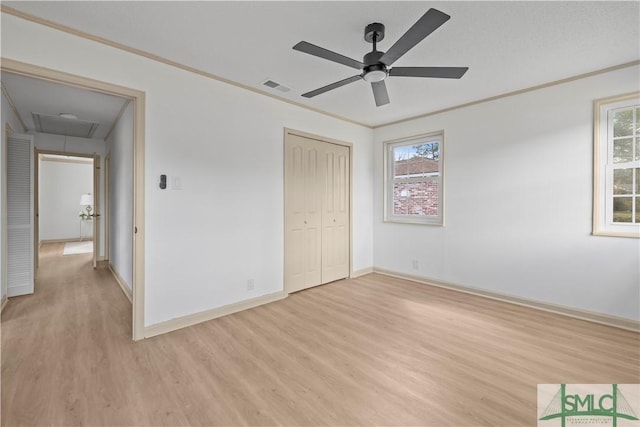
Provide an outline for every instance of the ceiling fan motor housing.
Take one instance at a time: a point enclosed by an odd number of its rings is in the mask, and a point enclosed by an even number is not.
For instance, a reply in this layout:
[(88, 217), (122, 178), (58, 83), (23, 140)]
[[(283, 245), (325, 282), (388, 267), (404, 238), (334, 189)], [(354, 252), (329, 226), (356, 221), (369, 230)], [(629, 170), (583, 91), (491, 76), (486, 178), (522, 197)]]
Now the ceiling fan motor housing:
[(370, 81), (372, 82), (384, 80), (388, 74), (387, 66), (379, 61), (384, 53), (376, 50), (375, 50), (364, 55), (363, 62), (365, 65), (364, 70), (363, 77), (366, 81)]

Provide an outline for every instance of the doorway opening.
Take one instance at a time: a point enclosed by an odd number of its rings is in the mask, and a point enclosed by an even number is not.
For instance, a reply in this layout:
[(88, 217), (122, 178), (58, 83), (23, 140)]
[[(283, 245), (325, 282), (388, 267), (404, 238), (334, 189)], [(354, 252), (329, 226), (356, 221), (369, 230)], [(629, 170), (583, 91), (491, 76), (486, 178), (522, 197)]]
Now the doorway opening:
[(96, 268), (99, 254), (100, 238), (99, 226), (100, 212), (98, 204), (100, 199), (99, 172), (99, 160), (96, 155), (64, 153), (36, 148), (35, 177), (35, 211), (36, 215), (35, 234), (36, 268), (39, 264), (41, 251), (44, 245), (61, 244), (63, 256), (83, 255), (90, 254), (92, 266)]
[[(145, 337), (144, 318), (144, 138), (145, 94), (141, 91), (45, 68), (4, 58), (0, 66), (3, 76), (7, 73), (18, 76), (29, 77), (41, 82), (46, 82), (65, 87), (121, 98), (125, 101), (118, 118), (125, 116), (130, 117), (127, 124), (131, 134), (129, 155), (131, 171), (129, 175), (130, 183), (130, 191), (127, 195), (131, 208), (131, 221), (122, 229), (118, 229), (123, 239), (129, 241), (131, 249), (129, 258), (130, 266), (130, 298), (132, 302), (132, 334), (134, 341)], [(96, 185), (100, 181), (94, 178), (94, 192), (80, 194), (94, 196), (92, 205), (87, 204), (81, 205), (78, 199), (78, 208), (92, 207), (84, 219), (86, 223), (77, 225), (79, 232), (82, 226), (82, 240), (86, 228), (92, 228), (93, 260), (94, 265), (102, 260), (98, 259), (102, 251), (105, 261), (109, 261), (109, 255), (96, 245), (104, 235), (104, 227), (96, 228), (101, 219), (96, 215), (100, 213), (100, 193)], [(74, 157), (76, 153), (71, 149), (32, 155), (32, 164), (38, 162), (38, 155), (44, 154)], [(35, 240), (36, 230), (32, 229), (34, 244), (29, 256), (33, 258), (33, 273), (35, 273), (37, 258), (37, 248), (40, 242)], [(93, 170), (98, 169), (101, 161), (100, 156), (93, 154)], [(39, 223), (35, 211), (32, 217), (32, 228), (38, 227)], [(117, 165), (112, 155), (112, 170)], [(79, 209), (76, 216), (82, 221), (82, 216)], [(6, 248), (6, 237), (3, 235), (3, 247)], [(88, 225), (90, 217), (93, 221), (92, 227)], [(31, 179), (37, 182), (37, 177), (32, 175)], [(103, 186), (101, 197), (105, 197)], [(6, 295), (6, 282), (3, 290)], [(23, 117), (30, 116), (27, 112)], [(109, 137), (105, 135), (104, 142)]]

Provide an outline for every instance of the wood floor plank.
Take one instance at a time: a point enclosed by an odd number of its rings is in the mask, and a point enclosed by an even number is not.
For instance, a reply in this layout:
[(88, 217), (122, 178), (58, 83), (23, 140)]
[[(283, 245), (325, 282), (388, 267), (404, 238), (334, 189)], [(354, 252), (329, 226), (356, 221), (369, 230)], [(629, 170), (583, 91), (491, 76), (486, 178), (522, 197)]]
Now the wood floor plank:
[(131, 342), (131, 305), (107, 270), (91, 268), (91, 255), (62, 256), (62, 244), (46, 244), (42, 249), (35, 295), (11, 298), (2, 315), (1, 426), (35, 425), (80, 426), (297, 425), (527, 426), (536, 424), (538, 383), (640, 383), (640, 334), (484, 298), (375, 274), (333, 283), (290, 295), (286, 299), (139, 342)]

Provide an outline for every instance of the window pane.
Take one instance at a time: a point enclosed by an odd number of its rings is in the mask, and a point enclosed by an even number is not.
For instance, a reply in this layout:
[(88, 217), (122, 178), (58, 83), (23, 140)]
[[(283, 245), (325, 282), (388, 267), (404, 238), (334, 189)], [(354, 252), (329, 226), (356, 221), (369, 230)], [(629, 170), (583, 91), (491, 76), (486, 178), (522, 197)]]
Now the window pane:
[(617, 195), (620, 194), (633, 194), (633, 186), (632, 182), (633, 178), (633, 169), (628, 168), (626, 169), (616, 169), (613, 171), (614, 175), (613, 182), (613, 194)]
[(640, 195), (640, 168), (636, 168), (635, 170), (636, 180), (635, 179), (636, 186), (635, 193), (636, 195)]
[(636, 119), (635, 126), (636, 130), (635, 132), (637, 136), (640, 136), (640, 108), (638, 108), (634, 111), (636, 111)]
[(394, 167), (394, 177), (406, 177), (408, 174), (408, 168), (407, 163), (408, 159), (412, 156), (411, 152), (410, 147), (396, 147), (393, 149)]
[(430, 180), (425, 182), (395, 182), (393, 188), (393, 215), (403, 215), (438, 216), (438, 181), (434, 180)]
[(405, 178), (431, 176), (439, 174), (439, 145), (436, 141), (435, 143), (426, 143), (421, 145), (397, 147), (393, 149), (394, 159), (394, 178)]
[(614, 137), (618, 137), (623, 136), (632, 135), (633, 123), (633, 109), (628, 109), (624, 110), (613, 111), (613, 115)]
[(632, 142), (634, 138), (625, 138), (623, 139), (614, 140), (613, 145), (613, 162), (616, 163), (630, 162), (633, 161)]
[(617, 197), (613, 199), (613, 222), (619, 222), (628, 223), (632, 222), (632, 197)]
[(640, 197), (635, 197), (635, 223), (640, 223)]

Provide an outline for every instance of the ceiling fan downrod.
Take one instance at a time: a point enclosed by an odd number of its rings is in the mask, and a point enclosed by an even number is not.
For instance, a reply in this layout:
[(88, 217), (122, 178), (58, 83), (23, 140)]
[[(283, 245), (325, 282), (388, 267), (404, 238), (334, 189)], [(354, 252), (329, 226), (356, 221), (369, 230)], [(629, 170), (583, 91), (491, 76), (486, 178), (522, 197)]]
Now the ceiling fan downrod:
[(380, 62), (380, 59), (384, 53), (377, 50), (377, 42), (384, 39), (385, 26), (380, 23), (373, 23), (365, 26), (364, 40), (374, 45), (372, 51), (364, 55), (363, 60), (364, 66), (362, 77), (366, 82), (379, 82), (384, 80), (388, 75), (388, 71), (386, 65)]

